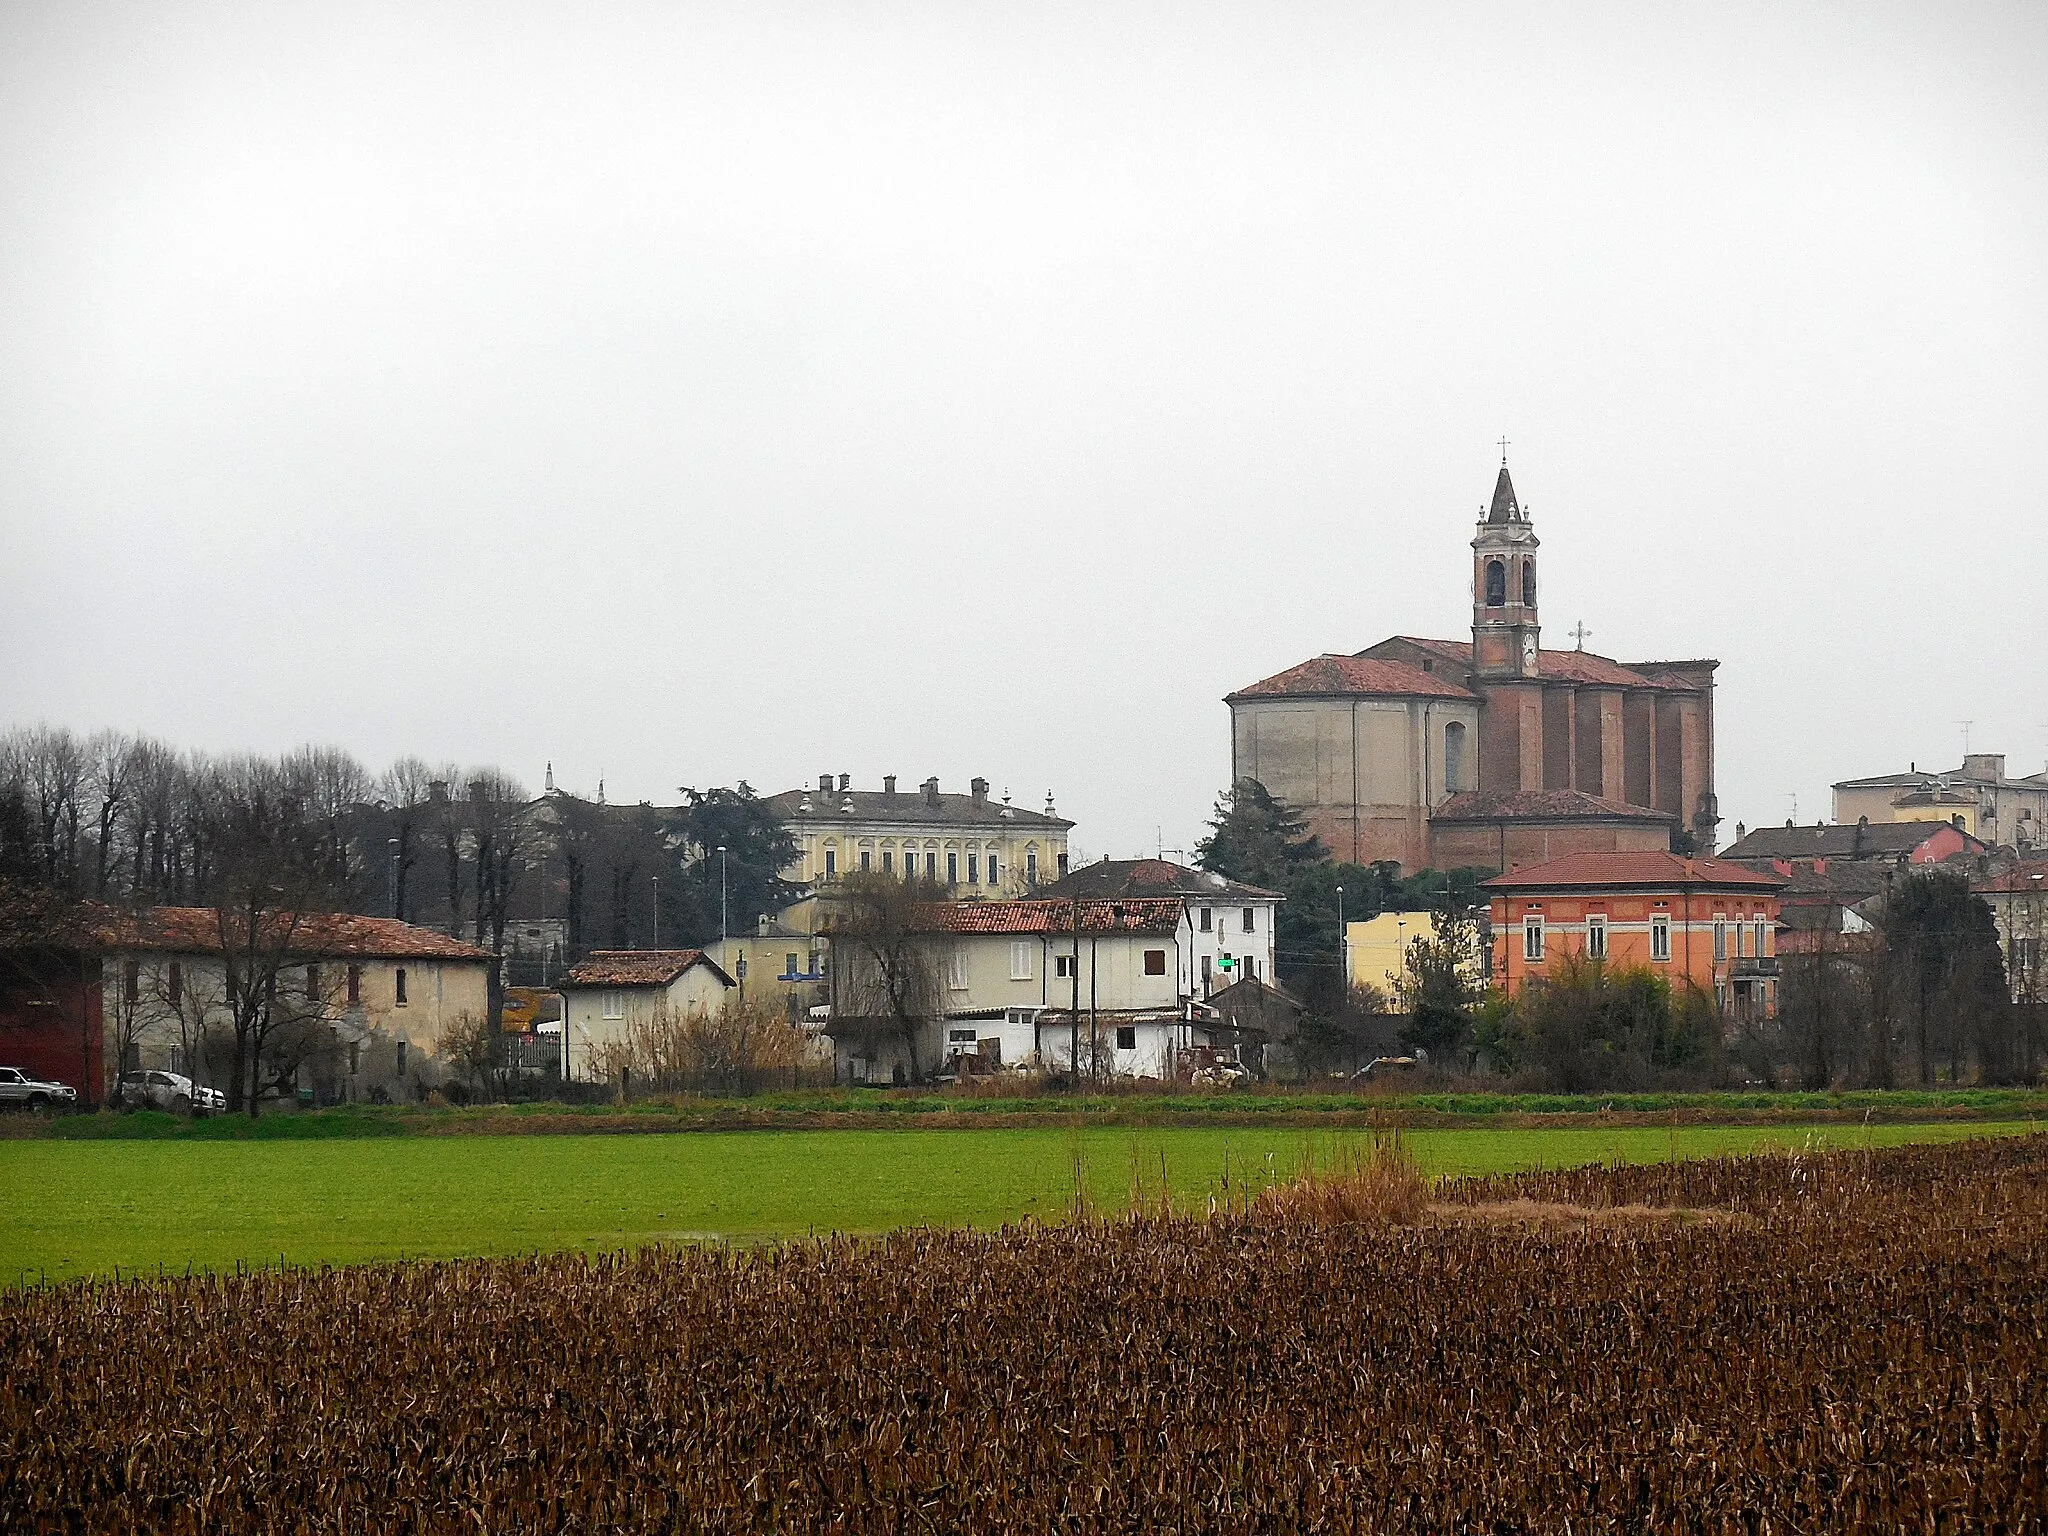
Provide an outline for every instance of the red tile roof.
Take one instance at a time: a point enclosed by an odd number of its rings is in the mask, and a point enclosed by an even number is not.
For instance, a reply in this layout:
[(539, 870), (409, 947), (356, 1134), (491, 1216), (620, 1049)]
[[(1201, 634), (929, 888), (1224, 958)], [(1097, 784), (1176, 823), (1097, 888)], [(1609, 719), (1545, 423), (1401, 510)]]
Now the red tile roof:
[(1669, 823), (1678, 820), (1672, 814), (1574, 790), (1553, 790), (1497, 795), (1479, 791), (1465, 791), (1451, 797), (1430, 812), (1431, 821), (1487, 821), (1507, 819), (1540, 820), (1624, 820)]
[[(1585, 685), (1630, 688), (1654, 687), (1675, 691), (1696, 691), (1692, 682), (1677, 673), (1663, 670), (1669, 663), (1655, 663), (1632, 667), (1588, 651), (1546, 649), (1539, 651), (1538, 680), (1548, 679)], [(1462, 674), (1471, 667), (1471, 642), (1399, 635), (1391, 638), (1430, 652), (1456, 664)], [(1364, 657), (1380, 647), (1376, 646), (1359, 654)]]
[(1353, 695), (1469, 699), (1476, 697), (1455, 682), (1398, 662), (1327, 653), (1230, 694), (1226, 700), (1272, 696), (1344, 696)]
[(1164, 934), (1173, 932), (1183, 920), (1183, 902), (1176, 898), (1126, 898), (1119, 900), (1082, 900), (1032, 899), (931, 903), (923, 909), (920, 932), (1026, 935), (1055, 935), (1073, 932), (1077, 922), (1082, 934), (1126, 933)]
[(636, 951), (630, 950), (594, 951), (570, 970), (563, 984), (569, 988), (589, 987), (666, 986), (695, 965), (706, 965), (730, 986), (731, 982), (722, 969), (699, 949)]
[(1710, 857), (1688, 857), (1656, 851), (1574, 853), (1536, 865), (1525, 867), (1483, 882), (1485, 888), (1502, 891), (1626, 886), (1633, 887), (1721, 887), (1749, 889), (1761, 892), (1780, 890), (1789, 883), (1785, 878)]
[(2048, 860), (2031, 860), (2018, 863), (2000, 875), (1980, 879), (1972, 884), (1972, 891), (1987, 894), (2011, 894), (2028, 895), (2048, 899)]
[[(291, 952), (308, 956), (356, 958), (404, 958), (485, 961), (493, 959), (489, 951), (438, 932), (392, 919), (345, 913), (302, 913), (290, 938)], [(222, 948), (221, 915), (215, 908), (156, 907), (129, 913), (107, 908), (93, 925), (97, 939), (108, 949), (198, 954), (219, 952)]]

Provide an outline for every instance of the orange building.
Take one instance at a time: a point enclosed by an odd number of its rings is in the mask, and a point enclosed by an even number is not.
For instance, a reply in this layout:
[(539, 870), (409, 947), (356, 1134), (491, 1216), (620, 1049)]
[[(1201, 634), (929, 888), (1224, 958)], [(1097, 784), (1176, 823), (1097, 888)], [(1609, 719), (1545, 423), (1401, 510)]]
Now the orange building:
[(1783, 877), (1709, 857), (1689, 858), (1664, 852), (1577, 853), (1516, 870), (1483, 883), (1491, 898), (1493, 980), (1512, 996), (1567, 955), (1581, 955), (1613, 965), (1646, 968), (1667, 976), (1675, 989), (1690, 984), (1711, 995), (1722, 1012), (1751, 1016), (1775, 1013), (1778, 971), (1776, 936)]

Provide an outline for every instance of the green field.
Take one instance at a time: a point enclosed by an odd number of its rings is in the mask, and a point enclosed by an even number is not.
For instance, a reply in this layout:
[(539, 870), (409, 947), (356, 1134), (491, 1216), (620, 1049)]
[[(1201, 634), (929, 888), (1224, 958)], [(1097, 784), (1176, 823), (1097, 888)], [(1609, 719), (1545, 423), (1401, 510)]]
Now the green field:
[[(1136, 1179), (1154, 1200), (1163, 1176), (1178, 1201), (1202, 1201), (1227, 1176), (1239, 1187), (1291, 1172), (1307, 1147), (1322, 1161), (1343, 1145), (1343, 1134), (1236, 1127), (759, 1132), (678, 1136), (519, 1136), (256, 1141), (0, 1141), (0, 1286), (77, 1277), (285, 1263), (306, 1265), (614, 1247), (713, 1238), (751, 1240), (820, 1231), (872, 1232), (909, 1224), (994, 1225), (1028, 1216), (1058, 1218), (1073, 1207), (1077, 1167), (1094, 1203), (1124, 1206)], [(1407, 1132), (1402, 1139), (1430, 1174), (1489, 1172), (1617, 1160), (1646, 1161), (1805, 1145), (1873, 1146), (2029, 1131), (2025, 1121), (1917, 1125), (1433, 1130)]]

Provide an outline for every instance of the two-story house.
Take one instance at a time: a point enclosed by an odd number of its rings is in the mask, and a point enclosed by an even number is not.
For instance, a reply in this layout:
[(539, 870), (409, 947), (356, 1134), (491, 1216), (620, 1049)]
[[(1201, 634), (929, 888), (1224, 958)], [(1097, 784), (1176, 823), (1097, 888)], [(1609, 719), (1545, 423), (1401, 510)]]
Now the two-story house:
[(1124, 900), (1135, 898), (1175, 900), (1186, 910), (1187, 922), (1178, 983), (1181, 993), (1203, 999), (1241, 980), (1275, 981), (1275, 936), (1280, 894), (1162, 859), (1104, 860), (1078, 867), (1038, 894), (1051, 899)]

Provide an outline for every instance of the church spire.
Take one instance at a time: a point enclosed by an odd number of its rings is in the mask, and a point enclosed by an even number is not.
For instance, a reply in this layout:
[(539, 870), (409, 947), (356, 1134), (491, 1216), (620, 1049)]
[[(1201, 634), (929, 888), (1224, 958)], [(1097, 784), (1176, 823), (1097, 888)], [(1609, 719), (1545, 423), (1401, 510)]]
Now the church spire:
[(1520, 523), (1525, 520), (1518, 503), (1504, 455), (1486, 522), (1490, 524)]

